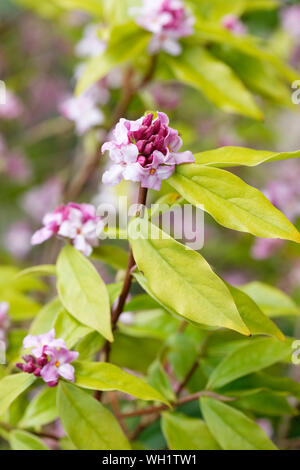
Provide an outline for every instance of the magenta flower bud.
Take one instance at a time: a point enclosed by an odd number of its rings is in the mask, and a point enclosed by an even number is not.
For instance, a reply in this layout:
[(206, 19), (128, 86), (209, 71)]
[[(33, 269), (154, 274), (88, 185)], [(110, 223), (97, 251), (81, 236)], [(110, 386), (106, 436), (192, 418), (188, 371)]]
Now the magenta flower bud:
[(159, 131), (161, 127), (161, 123), (160, 120), (156, 119), (151, 127), (152, 131), (152, 134), (157, 134)]
[(149, 127), (151, 124), (154, 116), (153, 113), (149, 113), (144, 119), (142, 123), (143, 126), (145, 126)]
[(42, 356), (36, 359), (36, 363), (40, 366), (42, 367), (46, 365), (48, 363), (48, 359), (46, 354), (43, 354)]
[(16, 363), (15, 366), (19, 369), (23, 371), (24, 371), (25, 364), (21, 363)]
[(147, 162), (147, 158), (144, 156), (140, 156), (137, 158), (137, 162), (143, 167), (145, 166)]
[(141, 140), (136, 143), (139, 153), (143, 153), (143, 151), (147, 142), (146, 140)]
[(22, 359), (27, 363), (34, 362), (35, 360), (34, 356), (27, 354), (29, 355), (26, 355), (22, 356)]
[(164, 142), (164, 138), (158, 135), (157, 135), (154, 142), (154, 145), (157, 150), (163, 152), (164, 154), (165, 147)]
[(151, 156), (147, 158), (147, 164), (152, 164), (153, 160), (153, 155), (151, 155)]
[(146, 156), (151, 154), (153, 152), (154, 148), (154, 144), (153, 143), (149, 143), (145, 146), (144, 151), (144, 153)]
[(137, 131), (133, 131), (131, 134), (136, 142), (143, 139), (146, 131), (148, 130), (148, 127), (144, 126), (141, 126)]
[(48, 383), (47, 381), (47, 385), (50, 387), (56, 387), (58, 383), (58, 381), (49, 381)]
[(32, 362), (29, 363), (25, 365), (24, 366), (24, 372), (29, 373), (33, 373), (35, 371), (36, 367), (34, 363)]
[(34, 372), (33, 372), (36, 377), (40, 377), (41, 376), (41, 372), (42, 368), (36, 368)]

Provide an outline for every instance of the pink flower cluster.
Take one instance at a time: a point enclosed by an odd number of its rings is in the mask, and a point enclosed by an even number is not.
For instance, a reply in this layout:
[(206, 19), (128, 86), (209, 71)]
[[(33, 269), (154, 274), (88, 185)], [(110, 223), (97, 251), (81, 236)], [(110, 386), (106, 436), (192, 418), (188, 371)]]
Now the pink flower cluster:
[(9, 304), (6, 302), (0, 302), (0, 341), (5, 341), (7, 332), (10, 325), (10, 319), (8, 315), (9, 309)]
[(123, 179), (141, 183), (142, 187), (151, 189), (160, 190), (162, 180), (169, 178), (175, 170), (175, 165), (185, 163), (191, 163), (195, 161), (193, 155), (190, 151), (178, 152), (182, 145), (182, 140), (179, 136), (177, 131), (169, 127), (169, 119), (164, 113), (158, 112), (155, 119), (152, 113), (135, 121), (130, 121), (125, 119), (121, 119), (113, 132), (113, 136), (111, 141), (105, 143), (102, 147), (102, 152), (109, 151), (110, 157), (114, 163), (109, 170), (104, 173), (102, 181), (106, 184), (115, 185), (119, 184)]
[(0, 118), (6, 119), (9, 120), (18, 118), (22, 114), (24, 110), (23, 105), (17, 95), (16, 95), (12, 92), (8, 90), (6, 90), (5, 95), (5, 101), (4, 103), (0, 102)]
[(172, 55), (179, 55), (182, 50), (181, 46), (178, 41), (181, 37), (187, 37), (193, 34), (194, 17), (185, 9), (182, 0), (144, 0), (142, 7), (137, 10), (138, 17), (136, 21), (143, 28), (153, 33), (153, 37), (149, 46), (149, 53), (156, 54), (160, 49)]
[(37, 336), (29, 335), (24, 338), (23, 343), (23, 348), (26, 349), (32, 348), (31, 354), (23, 356), (24, 363), (17, 363), (16, 367), (25, 372), (42, 378), (49, 387), (55, 387), (58, 383), (59, 376), (74, 383), (74, 368), (70, 363), (77, 359), (79, 352), (68, 350), (63, 339), (55, 339), (55, 330), (53, 329), (47, 333)]
[(229, 15), (225, 15), (222, 19), (222, 25), (227, 29), (233, 33), (237, 35), (243, 35), (247, 33), (247, 28), (244, 24), (239, 18), (239, 17), (233, 14), (227, 14)]
[(32, 245), (40, 244), (51, 237), (56, 234), (59, 236), (70, 239), (75, 248), (87, 256), (91, 255), (92, 248), (98, 244), (97, 232), (101, 226), (101, 218), (96, 215), (95, 207), (89, 204), (83, 204), (69, 203), (59, 207), (53, 212), (46, 214), (43, 219), (43, 227), (33, 234), (31, 241)]

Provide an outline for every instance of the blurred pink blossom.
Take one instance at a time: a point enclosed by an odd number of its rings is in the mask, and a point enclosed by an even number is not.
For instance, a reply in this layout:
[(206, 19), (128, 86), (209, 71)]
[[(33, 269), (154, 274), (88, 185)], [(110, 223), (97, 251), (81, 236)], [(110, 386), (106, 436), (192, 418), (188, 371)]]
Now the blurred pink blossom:
[(172, 55), (179, 55), (183, 49), (178, 41), (180, 38), (189, 36), (193, 34), (194, 18), (186, 8), (181, 0), (144, 0), (141, 8), (133, 10), (137, 15), (136, 23), (145, 29), (153, 33), (153, 36), (149, 46), (149, 52), (153, 54), (157, 53), (161, 49)]
[(25, 183), (29, 180), (32, 175), (32, 169), (29, 160), (23, 155), (17, 152), (7, 152), (5, 155), (5, 163), (4, 170), (6, 174), (10, 177), (10, 179), (19, 183)]
[(254, 243), (251, 249), (251, 254), (254, 259), (261, 260), (266, 259), (273, 255), (284, 243), (284, 241), (279, 239), (257, 238)]
[(106, 49), (107, 45), (106, 41), (100, 38), (98, 33), (99, 31), (99, 25), (89, 24), (84, 30), (82, 39), (77, 43), (75, 50), (77, 56), (82, 57), (96, 57), (102, 55)]
[(274, 432), (273, 428), (272, 423), (270, 420), (261, 418), (263, 419), (261, 419), (257, 420), (257, 424), (262, 428), (270, 439), (273, 437)]
[(194, 157), (190, 151), (179, 153), (178, 151), (182, 145), (182, 140), (179, 136), (177, 131), (169, 127), (169, 120), (166, 114), (159, 112), (154, 120), (153, 112), (135, 121), (130, 121), (122, 118), (116, 126), (111, 140), (105, 143), (102, 147), (102, 152), (109, 151), (110, 157), (114, 163), (109, 170), (104, 173), (102, 180), (104, 184), (115, 185), (119, 184), (122, 179), (133, 181), (141, 183), (142, 187), (160, 190), (162, 180), (169, 178), (175, 170), (175, 165), (190, 162), (194, 162)]
[(60, 104), (59, 109), (62, 115), (74, 122), (78, 135), (82, 135), (95, 126), (103, 124), (105, 117), (101, 109), (99, 109), (98, 105), (106, 104), (109, 98), (109, 93), (107, 89), (97, 84), (87, 90), (87, 91), (76, 97), (72, 96), (67, 98)]
[(181, 99), (180, 94), (180, 89), (178, 84), (167, 84), (157, 83), (151, 88), (151, 92), (156, 103), (159, 108), (164, 108), (170, 110), (176, 109), (179, 104)]
[(62, 185), (61, 181), (57, 178), (52, 178), (41, 185), (33, 188), (26, 192), (21, 201), (21, 206), (35, 221), (40, 222), (46, 212), (54, 209), (57, 205), (61, 197), (62, 191)]
[(297, 38), (300, 38), (300, 5), (293, 5), (282, 10), (281, 15), (282, 26), (288, 33)]
[(19, 118), (22, 114), (24, 110), (23, 105), (21, 101), (17, 95), (12, 92), (8, 90), (6, 90), (5, 97), (5, 103), (0, 103), (0, 118), (10, 120)]
[(239, 18), (239, 17), (233, 14), (228, 14), (223, 17), (221, 22), (224, 27), (233, 33), (237, 35), (245, 35), (247, 32), (247, 28), (244, 24)]
[(31, 244), (32, 230), (28, 222), (24, 221), (17, 221), (10, 226), (4, 236), (4, 246), (14, 257), (18, 259), (24, 259), (29, 252), (31, 248)]

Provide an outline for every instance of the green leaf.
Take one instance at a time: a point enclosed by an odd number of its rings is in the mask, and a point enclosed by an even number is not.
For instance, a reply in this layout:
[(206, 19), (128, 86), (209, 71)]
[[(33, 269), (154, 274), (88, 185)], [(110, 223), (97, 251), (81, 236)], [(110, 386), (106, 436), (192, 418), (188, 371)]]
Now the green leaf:
[(85, 326), (70, 315), (63, 309), (58, 315), (55, 322), (54, 327), (56, 333), (56, 337), (64, 339), (68, 348), (72, 348), (79, 340), (87, 335), (92, 332), (91, 328)]
[(246, 35), (242, 37), (234, 34), (219, 25), (206, 22), (200, 22), (200, 20), (196, 26), (197, 30), (196, 37), (200, 40), (211, 41), (220, 44), (232, 47), (234, 49), (252, 57), (269, 63), (274, 66), (281, 75), (291, 82), (298, 79), (298, 72), (285, 64), (281, 58), (265, 46), (269, 43), (255, 37)]
[(294, 416), (298, 414), (297, 409), (291, 406), (286, 398), (282, 394), (260, 391), (256, 393), (241, 397), (234, 401), (234, 406), (242, 409), (249, 412), (253, 412), (263, 416), (275, 416), (294, 415)]
[(104, 3), (100, 0), (55, 0), (55, 3), (58, 3), (59, 6), (66, 9), (75, 10), (81, 10), (86, 12), (94, 16), (99, 17), (101, 16), (102, 12), (102, 3)]
[(284, 336), (277, 326), (263, 313), (255, 302), (246, 294), (242, 291), (237, 288), (226, 283), (229, 290), (234, 300), (242, 319), (249, 329), (252, 335), (258, 335), (263, 334), (275, 337), (282, 341), (286, 340)]
[(55, 265), (41, 265), (37, 266), (33, 266), (21, 271), (16, 275), (16, 279), (29, 276), (55, 276), (56, 274), (56, 269)]
[(70, 245), (64, 247), (59, 256), (57, 263), (57, 273), (58, 279), (57, 286), (60, 298), (67, 311), (83, 324), (97, 331), (110, 341), (113, 341), (110, 317), (110, 306), (108, 293), (104, 283), (94, 267), (83, 255)]
[(50, 450), (42, 440), (36, 436), (28, 432), (20, 430), (15, 430), (10, 433), (9, 440), (12, 450)]
[(47, 387), (43, 388), (39, 394), (35, 396), (26, 409), (25, 413), (19, 425), (20, 427), (29, 428), (33, 428), (42, 426), (56, 420), (58, 415), (56, 405), (56, 388), (51, 388)]
[(54, 326), (57, 317), (58, 317), (59, 313), (65, 310), (59, 299), (55, 298), (49, 303), (44, 306), (40, 311), (32, 323), (29, 332), (32, 335), (39, 335), (47, 332), (51, 330)]
[(163, 413), (162, 418), (162, 429), (170, 450), (220, 450), (219, 445), (210, 432), (205, 422), (199, 419), (188, 417), (178, 413)]
[(116, 283), (108, 284), (106, 287), (109, 295), (110, 303), (111, 307), (115, 301), (119, 296), (122, 290), (123, 286), (123, 282), (118, 282)]
[(193, 205), (201, 207), (213, 217), (217, 222), (226, 227), (232, 229), (251, 233), (257, 236), (271, 238), (281, 238), (294, 241), (300, 243), (300, 234), (297, 230), (281, 212), (273, 206), (265, 196), (255, 188), (248, 185), (235, 175), (229, 172), (216, 168), (194, 164), (185, 164), (177, 166), (176, 172), (168, 179), (168, 183), (172, 185), (183, 197)]
[(240, 289), (248, 295), (260, 308), (267, 316), (272, 317), (285, 316), (296, 315), (296, 316), (300, 315), (300, 310), (296, 303), (286, 294), (278, 289), (258, 281), (255, 281), (240, 287)]
[(149, 376), (148, 381), (150, 385), (151, 385), (163, 395), (168, 401), (173, 402), (176, 400), (176, 396), (172, 388), (169, 377), (158, 360), (156, 359), (150, 367), (148, 373)]
[(58, 390), (57, 404), (60, 418), (63, 426), (67, 434), (77, 449), (84, 450), (130, 450), (130, 446), (117, 421), (113, 415), (102, 405), (95, 399), (75, 386), (67, 383), (60, 382)]
[(2, 301), (8, 302), (10, 305), (10, 310), (9, 312), (10, 316), (14, 322), (22, 322), (34, 318), (38, 313), (40, 311), (41, 305), (37, 302), (28, 297), (23, 294), (9, 289), (5, 289), (5, 291), (1, 291), (0, 296)]
[(152, 298), (147, 294), (139, 294), (131, 299), (125, 306), (123, 311), (128, 312), (132, 311), (151, 310), (159, 309), (160, 308), (160, 304), (158, 303)]
[[(138, 218), (129, 226), (132, 247), (135, 260), (139, 269), (143, 273), (149, 287), (154, 296), (161, 301), (166, 308), (193, 322), (200, 324), (230, 328), (247, 335), (249, 331), (241, 319), (229, 291), (221, 279), (213, 272), (208, 264), (201, 255), (179, 243), (146, 220)], [(151, 233), (152, 238), (147, 237)]]
[(244, 147), (234, 147), (227, 146), (195, 154), (195, 164), (212, 166), (221, 168), (237, 166), (245, 166), (252, 167), (263, 163), (279, 161), (289, 159), (300, 158), (300, 151), (286, 152), (276, 153), (278, 152), (263, 151), (255, 150)]
[(238, 378), (268, 367), (278, 362), (286, 360), (292, 351), (290, 338), (285, 341), (280, 341), (274, 338), (259, 338), (257, 339), (252, 339), (240, 347), (224, 358), (214, 370), (210, 376), (207, 386), (207, 388), (219, 388)]
[(177, 79), (203, 92), (205, 96), (217, 106), (227, 112), (239, 113), (257, 119), (262, 119), (263, 116), (251, 95), (240, 80), (228, 65), (222, 62), (217, 59), (207, 51), (199, 47), (195, 46), (180, 56), (180, 60), (167, 56), (166, 60), (171, 67)]
[(79, 352), (79, 356), (81, 360), (92, 360), (97, 353), (102, 349), (105, 343), (105, 339), (97, 332), (93, 331), (80, 340), (77, 345), (75, 349)]
[(0, 381), (0, 417), (6, 411), (14, 400), (22, 393), (35, 381), (35, 377), (26, 373), (19, 373), (4, 377)]
[(159, 350), (162, 345), (162, 341), (146, 335), (142, 337), (138, 337), (131, 335), (127, 332), (125, 333), (117, 331), (115, 335), (115, 340), (111, 348), (111, 362), (118, 365), (118, 366), (133, 370), (146, 374), (150, 365), (155, 359)]
[(141, 379), (130, 374), (124, 371), (118, 367), (112, 364), (103, 362), (99, 363), (89, 362), (75, 362), (75, 371), (76, 384), (81, 387), (94, 390), (117, 390), (134, 396), (143, 400), (155, 400), (168, 403), (166, 399), (156, 390)]
[(133, 60), (142, 54), (146, 47), (149, 40), (149, 34), (144, 30), (138, 27), (133, 23), (129, 23), (124, 25), (115, 27), (111, 32), (111, 36), (112, 40), (109, 44), (107, 50), (99, 57), (92, 58), (88, 61), (76, 87), (76, 94), (78, 95), (82, 93), (99, 80), (105, 76), (114, 68), (120, 65)]
[(128, 262), (128, 253), (123, 249), (118, 246), (114, 245), (103, 245), (98, 247), (94, 248), (92, 255), (92, 257), (105, 263), (111, 266), (117, 270), (126, 270)]
[(206, 422), (210, 431), (224, 450), (276, 450), (275, 445), (269, 439), (261, 427), (254, 422), (242, 413), (225, 404), (214, 399), (205, 397), (200, 399), (201, 408)]

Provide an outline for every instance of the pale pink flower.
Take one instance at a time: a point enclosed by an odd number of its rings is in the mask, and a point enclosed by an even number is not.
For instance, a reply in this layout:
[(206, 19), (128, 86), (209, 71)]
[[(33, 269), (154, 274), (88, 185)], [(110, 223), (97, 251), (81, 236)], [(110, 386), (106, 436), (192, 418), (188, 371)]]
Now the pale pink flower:
[(107, 90), (102, 87), (95, 85), (87, 90), (87, 91), (76, 97), (72, 96), (65, 99), (59, 107), (59, 110), (63, 116), (75, 123), (76, 132), (80, 135), (84, 134), (95, 126), (99, 126), (104, 123), (105, 117), (103, 111), (98, 106), (106, 103), (109, 98), (109, 94)]
[(17, 95), (12, 92), (8, 90), (6, 90), (5, 97), (5, 103), (0, 103), (0, 118), (6, 119), (9, 120), (16, 119), (22, 115), (24, 109), (23, 105)]
[(194, 157), (190, 151), (179, 153), (178, 151), (182, 145), (182, 140), (179, 136), (177, 131), (168, 126), (169, 120), (165, 113), (158, 112), (155, 120), (153, 114), (149, 113), (146, 117), (133, 121), (121, 119), (114, 129), (112, 140), (105, 143), (102, 147), (102, 152), (109, 151), (110, 157), (114, 164), (103, 175), (103, 183), (112, 185), (116, 185), (120, 183), (122, 179), (138, 182), (144, 187), (159, 190), (161, 186), (161, 181), (170, 177), (174, 171), (176, 164), (189, 163), (194, 162)]
[(77, 56), (82, 57), (96, 57), (102, 55), (106, 49), (107, 45), (106, 41), (100, 38), (98, 33), (99, 29), (99, 25), (88, 25), (84, 30), (82, 39), (77, 43), (75, 50)]
[(24, 338), (23, 343), (23, 348), (26, 349), (32, 348), (32, 354), (37, 358), (41, 357), (45, 352), (47, 348), (66, 348), (65, 340), (61, 339), (55, 339), (55, 331), (53, 327), (49, 332), (36, 336), (32, 335), (28, 335)]
[(87, 204), (80, 204), (70, 203), (65, 206), (58, 207), (54, 212), (46, 214), (43, 219), (43, 227), (34, 234), (30, 242), (34, 245), (42, 243), (51, 237), (56, 234), (59, 236), (70, 239), (75, 248), (87, 256), (91, 255), (92, 248), (98, 244), (98, 238), (97, 234), (99, 229), (104, 228), (101, 222), (101, 218), (96, 215), (96, 211), (94, 206)]
[(180, 89), (178, 84), (168, 84), (164, 85), (161, 83), (157, 83), (151, 88), (151, 92), (154, 99), (156, 103), (159, 108), (165, 108), (171, 110), (176, 109), (179, 104), (181, 99), (180, 94)]
[(290, 34), (296, 38), (300, 38), (300, 5), (294, 5), (284, 9), (281, 13), (281, 15), (282, 27)]
[(247, 32), (247, 28), (244, 24), (239, 18), (239, 17), (233, 14), (228, 14), (223, 17), (221, 21), (223, 26), (227, 29), (233, 33), (237, 35), (245, 35)]
[(10, 225), (4, 236), (4, 246), (14, 257), (18, 259), (24, 259), (29, 252), (31, 248), (31, 244), (32, 230), (28, 222), (24, 221), (18, 221)]
[(66, 348), (56, 349), (58, 348), (49, 347), (51, 348), (47, 348), (47, 354), (50, 360), (42, 369), (40, 374), (42, 378), (46, 383), (49, 387), (53, 387), (57, 385), (59, 377), (63, 377), (65, 379), (69, 381), (74, 382), (75, 379), (74, 374), (74, 367), (70, 363), (78, 358), (79, 353), (75, 351), (71, 351)]
[(149, 46), (149, 53), (156, 54), (159, 50), (163, 50), (172, 55), (180, 55), (182, 48), (178, 40), (183, 37), (187, 37), (193, 34), (194, 18), (186, 8), (181, 0), (144, 0), (141, 9), (135, 9), (138, 16), (136, 22), (142, 27), (148, 31), (152, 32), (153, 36)]
[(29, 335), (23, 339), (23, 348), (26, 349), (31, 348), (33, 352), (22, 357), (25, 363), (17, 363), (16, 367), (25, 372), (42, 378), (48, 386), (53, 387), (57, 385), (59, 377), (63, 377), (65, 379), (74, 382), (74, 368), (69, 364), (78, 357), (78, 352), (68, 350), (63, 339), (59, 338), (55, 339), (55, 330), (53, 329), (47, 333), (37, 336)]

